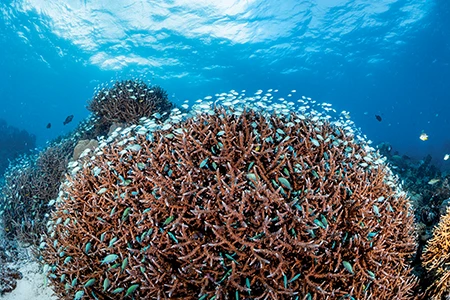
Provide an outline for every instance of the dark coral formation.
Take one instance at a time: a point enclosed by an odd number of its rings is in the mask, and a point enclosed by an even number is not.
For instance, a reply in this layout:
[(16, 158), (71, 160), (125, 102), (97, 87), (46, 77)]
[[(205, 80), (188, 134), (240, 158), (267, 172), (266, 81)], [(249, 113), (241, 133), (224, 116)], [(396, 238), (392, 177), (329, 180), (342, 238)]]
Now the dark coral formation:
[(149, 86), (144, 81), (137, 79), (132, 80), (116, 81), (112, 88), (103, 88), (95, 95), (88, 105), (88, 109), (93, 113), (96, 118), (94, 124), (96, 136), (106, 135), (111, 125), (115, 123), (126, 124), (137, 124), (141, 117), (149, 117), (155, 114), (162, 115), (169, 112), (173, 105), (168, 99), (167, 92), (158, 86)]
[(59, 137), (52, 142), (43, 150), (36, 154), (25, 155), (13, 161), (6, 171), (3, 179), (0, 183), (0, 214), (9, 238), (17, 237), (24, 242), (29, 242), (35, 245), (39, 244), (40, 237), (45, 230), (45, 224), (52, 209), (48, 204), (51, 200), (55, 199), (58, 193), (61, 182), (67, 170), (67, 164), (69, 160), (73, 155), (74, 149), (81, 138), (89, 138), (93, 136), (92, 118), (88, 119), (80, 123), (76, 130), (68, 135)]
[(14, 127), (7, 125), (6, 121), (0, 119), (0, 177), (9, 165), (9, 162), (19, 157), (19, 155), (27, 153), (30, 150), (34, 149), (36, 145), (36, 137), (24, 130), (20, 130)]
[(392, 166), (393, 172), (403, 179), (403, 187), (408, 193), (416, 209), (416, 213), (417, 221), (422, 223), (431, 228), (438, 223), (441, 213), (441, 206), (444, 201), (450, 197), (450, 189), (446, 188), (448, 184), (445, 177), (437, 167), (431, 163), (432, 159), (430, 155), (421, 160), (413, 159), (405, 155), (400, 155), (391, 149), (388, 144), (384, 143), (379, 146), (380, 151), (387, 159)]
[(22, 274), (17, 270), (10, 267), (0, 266), (0, 295), (11, 292), (16, 288), (17, 284), (17, 280), (22, 279)]
[(410, 292), (415, 282), (407, 262), (415, 250), (413, 218), (407, 198), (396, 187), (395, 179), (376, 153), (342, 129), (326, 122), (300, 118), (295, 113), (287, 117), (265, 116), (258, 112), (248, 111), (234, 114), (217, 108), (213, 114), (205, 114), (148, 134), (142, 134), (105, 146), (94, 159), (84, 159), (80, 170), (64, 184), (48, 231), (47, 244), (42, 252), (54, 290), (63, 299), (83, 298), (114, 299), (129, 297), (140, 299), (327, 299), (412, 299)]
[(8, 168), (5, 174), (5, 182), (1, 189), (2, 198), (0, 202), (0, 209), (7, 234), (10, 238), (15, 237), (19, 237), (22, 241), (38, 245), (42, 234), (46, 229), (45, 225), (48, 220), (52, 207), (48, 205), (49, 201), (57, 197), (60, 184), (67, 169), (67, 164), (72, 155), (74, 147), (74, 141), (70, 139), (66, 139), (59, 142), (55, 142), (50, 145), (43, 151), (36, 156), (24, 157), (19, 160)]

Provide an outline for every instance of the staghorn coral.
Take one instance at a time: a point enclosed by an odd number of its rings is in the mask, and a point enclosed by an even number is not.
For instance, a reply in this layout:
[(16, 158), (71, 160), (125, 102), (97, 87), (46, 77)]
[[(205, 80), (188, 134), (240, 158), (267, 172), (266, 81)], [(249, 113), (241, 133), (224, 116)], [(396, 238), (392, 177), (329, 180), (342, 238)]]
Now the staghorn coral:
[(422, 256), (424, 266), (429, 273), (430, 278), (432, 282), (427, 291), (431, 300), (439, 300), (444, 298), (445, 296), (447, 300), (450, 295), (450, 271), (448, 267), (450, 260), (450, 239), (448, 238), (450, 234), (450, 208), (447, 208), (446, 214), (441, 219), (438, 225), (433, 232), (433, 237), (428, 242)]
[(93, 113), (96, 118), (93, 123), (96, 136), (106, 135), (111, 125), (115, 123), (132, 124), (137, 124), (141, 117), (149, 117), (155, 114), (163, 114), (169, 112), (173, 105), (168, 100), (167, 92), (158, 86), (149, 86), (141, 80), (134, 79), (132, 80), (116, 81), (111, 89), (104, 88), (99, 91), (88, 104), (88, 109)]
[[(72, 158), (77, 159), (86, 148), (95, 148), (97, 144), (97, 134), (106, 134), (111, 127), (120, 125), (114, 120), (121, 120), (127, 124), (133, 123), (143, 116), (159, 112), (162, 114), (173, 106), (168, 102), (166, 92), (157, 86), (150, 88), (143, 82), (136, 80), (127, 80), (116, 83), (111, 90), (100, 90), (89, 105), (94, 115), (81, 122), (73, 132), (55, 140), (39, 154), (25, 156), (12, 163), (5, 173), (5, 180), (0, 183), (0, 211), (9, 237), (18, 236), (22, 241), (29, 242), (35, 245), (39, 244), (40, 236), (44, 232), (46, 221), (53, 207), (46, 205), (57, 196), (63, 174), (67, 171), (67, 162)], [(85, 145), (85, 140), (90, 140), (89, 144)]]
[(317, 119), (304, 119), (295, 114), (284, 117), (276, 115), (267, 116), (255, 111), (230, 112), (217, 108), (213, 111), (150, 133), (137, 126), (135, 136), (126, 137), (96, 151), (96, 156), (83, 159), (77, 167), (81, 169), (63, 184), (42, 254), (55, 292), (63, 299), (82, 298), (113, 299), (129, 297), (140, 299), (411, 299), (410, 291), (415, 282), (407, 262), (414, 251), (414, 227), (408, 199), (397, 190), (392, 174), (373, 150), (340, 128)]

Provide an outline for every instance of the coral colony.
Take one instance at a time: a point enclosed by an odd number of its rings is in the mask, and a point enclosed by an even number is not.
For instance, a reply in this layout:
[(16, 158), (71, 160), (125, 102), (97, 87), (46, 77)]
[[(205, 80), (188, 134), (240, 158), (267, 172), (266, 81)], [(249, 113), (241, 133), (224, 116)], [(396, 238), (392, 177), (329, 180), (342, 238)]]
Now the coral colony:
[(414, 282), (404, 259), (414, 252), (412, 217), (405, 197), (392, 188), (387, 171), (369, 148), (357, 143), (342, 129), (319, 120), (302, 119), (294, 113), (282, 116), (264, 114), (253, 110), (245, 111), (217, 108), (175, 124), (167, 123), (152, 131), (157, 123), (142, 119), (143, 125), (126, 128), (115, 141), (101, 143), (95, 153), (84, 155), (84, 160), (71, 165), (73, 169), (56, 202), (57, 208), (49, 225), (49, 236), (43, 244), (43, 254), (56, 291), (59, 295), (77, 298), (87, 294), (103, 299), (110, 297), (161, 298), (167, 297), (197, 299), (224, 298), (270, 299), (308, 297), (312, 299), (343, 296), (385, 298), (405, 295)]
[[(411, 260), (416, 250), (414, 215), (408, 199), (384, 159), (356, 129), (345, 113), (339, 118), (331, 118), (332, 109), (328, 103), (319, 104), (309, 98), (294, 99), (295, 89), (286, 98), (275, 99), (276, 90), (259, 91), (250, 96), (235, 91), (204, 97), (190, 107), (187, 102), (176, 108), (168, 101), (166, 92), (158, 87), (152, 87), (139, 80), (115, 82), (112, 88), (102, 87), (88, 106), (94, 115), (82, 125), (84, 132), (71, 137), (73, 157), (62, 172), (59, 168), (53, 175), (59, 180), (65, 172), (60, 189), (51, 184), (52, 194), (40, 195), (41, 184), (33, 183), (33, 191), (19, 175), (6, 181), (1, 209), (11, 233), (32, 230), (37, 253), (54, 291), (62, 299), (408, 299), (417, 299), (417, 278), (412, 273)], [(436, 299), (448, 293), (448, 275), (442, 262), (437, 268)], [(16, 217), (20, 220), (19, 204), (26, 207), (28, 222), (34, 222), (32, 211), (37, 210), (44, 228), (10, 221)], [(431, 260), (439, 254), (431, 243), (427, 255), (430, 271), (436, 264)], [(102, 131), (104, 136), (91, 139)], [(33, 194), (39, 195), (33, 203)]]
[(112, 88), (103, 88), (98, 91), (88, 105), (88, 109), (97, 117), (94, 123), (94, 132), (98, 135), (106, 135), (112, 124), (136, 124), (141, 117), (149, 117), (156, 113), (162, 114), (165, 112), (169, 112), (173, 105), (168, 99), (168, 96), (165, 90), (158, 86), (150, 86), (141, 80), (127, 80), (115, 82)]

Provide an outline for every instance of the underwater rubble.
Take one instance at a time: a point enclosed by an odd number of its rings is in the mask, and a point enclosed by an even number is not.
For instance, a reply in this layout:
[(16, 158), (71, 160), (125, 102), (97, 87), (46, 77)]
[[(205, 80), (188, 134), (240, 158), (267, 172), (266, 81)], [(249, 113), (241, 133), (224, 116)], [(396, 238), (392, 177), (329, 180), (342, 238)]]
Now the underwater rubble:
[(0, 296), (4, 294), (12, 291), (16, 288), (17, 280), (22, 279), (22, 275), (20, 271), (16, 268), (11, 266), (12, 263), (17, 260), (18, 255), (16, 243), (8, 239), (4, 235), (3, 228), (0, 224)]

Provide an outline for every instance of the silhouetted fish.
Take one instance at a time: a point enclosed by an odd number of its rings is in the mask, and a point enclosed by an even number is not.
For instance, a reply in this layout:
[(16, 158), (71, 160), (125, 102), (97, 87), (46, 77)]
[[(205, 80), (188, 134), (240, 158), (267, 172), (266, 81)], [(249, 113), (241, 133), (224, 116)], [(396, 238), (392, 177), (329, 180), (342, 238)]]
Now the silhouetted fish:
[(72, 121), (74, 116), (72, 115), (71, 115), (67, 116), (67, 117), (63, 123), (65, 125), (71, 122)]
[(52, 128), (51, 127), (51, 123), (48, 123), (46, 127), (48, 129)]
[(377, 115), (375, 115), (376, 118), (380, 123), (382, 120), (381, 116)]

